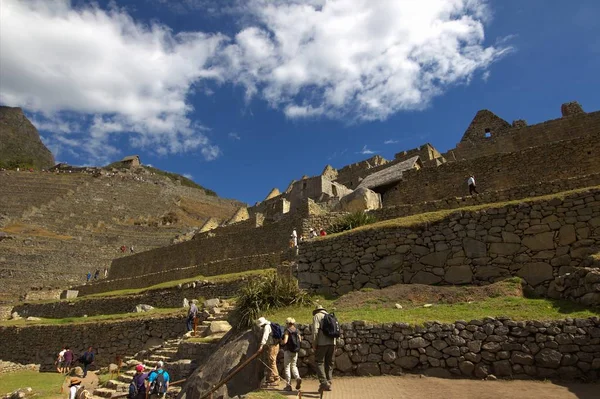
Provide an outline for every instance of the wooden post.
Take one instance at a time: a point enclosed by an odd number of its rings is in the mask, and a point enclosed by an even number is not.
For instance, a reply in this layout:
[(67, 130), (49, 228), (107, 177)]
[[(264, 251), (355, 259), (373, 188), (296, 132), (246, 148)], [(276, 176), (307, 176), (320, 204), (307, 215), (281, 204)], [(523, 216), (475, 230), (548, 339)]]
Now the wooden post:
[(196, 317), (198, 316), (194, 317), (194, 334), (193, 334), (195, 338), (197, 335), (197, 329), (198, 321), (198, 317)]

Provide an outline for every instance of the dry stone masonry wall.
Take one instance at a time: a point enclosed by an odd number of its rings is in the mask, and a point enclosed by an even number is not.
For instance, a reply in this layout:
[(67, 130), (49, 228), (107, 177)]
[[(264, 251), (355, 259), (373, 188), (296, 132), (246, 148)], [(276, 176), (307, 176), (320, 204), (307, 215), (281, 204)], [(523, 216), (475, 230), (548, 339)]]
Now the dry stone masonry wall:
[(314, 241), (301, 246), (297, 276), (302, 286), (321, 293), (340, 295), (362, 288), (381, 288), (400, 283), (427, 284), (485, 284), (513, 276), (521, 276), (536, 293), (546, 295), (551, 282), (557, 277), (592, 263), (590, 255), (600, 251), (600, 188), (573, 194), (563, 199), (557, 198), (468, 212), (458, 211), (439, 221), (411, 227), (384, 227), (361, 230)]
[[(516, 321), (506, 318), (489, 318), (451, 323), (426, 322), (424, 326), (411, 326), (405, 323), (371, 324), (363, 322), (341, 324), (342, 335), (338, 342), (335, 353), (335, 369), (338, 374), (364, 376), (368, 375), (397, 374), (406, 372), (421, 373), (432, 376), (447, 377), (485, 378), (491, 374), (500, 378), (545, 379), (550, 378), (571, 379), (580, 378), (596, 380), (600, 372), (600, 319), (596, 317), (587, 319), (568, 319), (556, 321)], [(306, 339), (299, 354), (299, 364), (302, 376), (310, 369), (311, 359), (310, 343), (312, 339), (311, 326), (299, 326)]]

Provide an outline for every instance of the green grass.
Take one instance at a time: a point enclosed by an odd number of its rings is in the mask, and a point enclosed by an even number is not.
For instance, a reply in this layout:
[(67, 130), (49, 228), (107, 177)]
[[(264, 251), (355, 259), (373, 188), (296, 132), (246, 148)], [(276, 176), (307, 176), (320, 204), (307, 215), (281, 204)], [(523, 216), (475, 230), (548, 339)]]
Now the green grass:
[(57, 373), (41, 373), (33, 371), (19, 371), (11, 373), (1, 374), (0, 379), (0, 396), (14, 391), (21, 388), (31, 387), (36, 398), (63, 398), (67, 396), (66, 393), (60, 394), (60, 388), (65, 379), (64, 375)]
[(153, 316), (164, 316), (181, 314), (182, 318), (185, 314), (185, 309), (179, 308), (156, 308), (148, 312), (101, 315), (86, 317), (72, 317), (57, 319), (49, 319), (43, 318), (37, 321), (13, 320), (0, 321), (0, 326), (19, 326), (44, 325), (82, 324), (91, 323), (96, 323), (106, 321), (115, 321), (128, 320), (140, 318), (149, 318)]
[(244, 278), (256, 276), (265, 276), (276, 272), (274, 269), (262, 269), (258, 270), (252, 270), (243, 272), (219, 275), (206, 277), (201, 275), (189, 278), (177, 280), (168, 281), (154, 285), (149, 287), (118, 290), (99, 293), (89, 295), (74, 299), (77, 300), (84, 300), (88, 298), (92, 298), (112, 296), (120, 296), (137, 294), (148, 291), (174, 287), (178, 285), (200, 280), (205, 280), (216, 283), (232, 282)]
[(382, 221), (358, 227), (351, 230), (332, 234), (319, 238), (322, 239), (328, 239), (342, 235), (367, 230), (406, 227), (416, 227), (425, 224), (438, 222), (457, 212), (477, 211), (487, 209), (496, 208), (519, 204), (525, 202), (532, 202), (545, 201), (557, 198), (563, 199), (570, 195), (595, 189), (600, 189), (600, 186), (588, 187), (535, 197), (531, 197), (515, 200), (500, 202), (483, 204), (450, 209), (445, 209), (438, 211), (417, 214), (399, 218)]
[(267, 391), (255, 391), (257, 392), (252, 392), (247, 395), (247, 399), (285, 399), (289, 397), (282, 395), (277, 392)]
[[(428, 321), (438, 321), (444, 323), (450, 323), (460, 320), (480, 319), (486, 317), (497, 317), (502, 316), (509, 317), (515, 320), (550, 320), (563, 319), (567, 317), (576, 318), (585, 318), (600, 315), (600, 309), (587, 308), (569, 301), (545, 299), (537, 299), (513, 297), (496, 297), (470, 303), (441, 304), (426, 308), (420, 306), (406, 307), (402, 309), (374, 304), (352, 309), (335, 309), (335, 301), (320, 299), (319, 302), (329, 310), (333, 310), (341, 323), (361, 320), (374, 323), (404, 322), (413, 325), (420, 325)], [(307, 324), (312, 322), (312, 307), (289, 307), (266, 313), (271, 321), (282, 323), (287, 317), (293, 316), (298, 323)]]
[(185, 342), (194, 343), (213, 343), (217, 342), (221, 340), (221, 336), (209, 336), (207, 337), (192, 337), (185, 340)]

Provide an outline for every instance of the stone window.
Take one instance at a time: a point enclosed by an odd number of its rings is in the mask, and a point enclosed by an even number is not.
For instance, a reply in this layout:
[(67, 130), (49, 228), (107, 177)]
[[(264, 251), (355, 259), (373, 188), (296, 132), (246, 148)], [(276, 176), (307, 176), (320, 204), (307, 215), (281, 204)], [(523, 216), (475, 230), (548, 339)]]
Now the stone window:
[(332, 184), (332, 192), (334, 197), (338, 197), (338, 194), (336, 186)]
[(491, 138), (492, 134), (490, 129), (489, 128), (485, 128), (485, 130), (484, 137), (487, 138)]

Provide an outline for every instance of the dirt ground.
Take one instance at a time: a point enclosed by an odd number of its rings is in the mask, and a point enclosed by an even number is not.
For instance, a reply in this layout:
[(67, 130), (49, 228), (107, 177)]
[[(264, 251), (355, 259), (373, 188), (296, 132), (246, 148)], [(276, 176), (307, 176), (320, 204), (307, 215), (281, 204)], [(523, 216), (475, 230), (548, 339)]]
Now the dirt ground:
[[(481, 399), (518, 399), (522, 398), (559, 399), (600, 399), (600, 384), (568, 383), (563, 384), (535, 381), (487, 381), (456, 379), (443, 379), (430, 377), (408, 376), (397, 377), (391, 376), (350, 378), (350, 377), (334, 379), (332, 391), (323, 393), (322, 399)], [(306, 379), (303, 383), (301, 398), (321, 398), (317, 392), (318, 381), (313, 379)], [(284, 392), (280, 390), (284, 387), (283, 382), (279, 390), (271, 390), (287, 398), (298, 398), (298, 392)]]
[(393, 307), (395, 303), (419, 305), (427, 303), (447, 304), (483, 300), (492, 297), (509, 296), (522, 297), (523, 293), (521, 283), (515, 280), (509, 280), (485, 286), (462, 286), (458, 287), (448, 286), (437, 286), (414, 284), (400, 284), (381, 289), (369, 291), (355, 291), (338, 298), (335, 302), (336, 307), (342, 309), (348, 309), (361, 307), (365, 305), (374, 304)]

